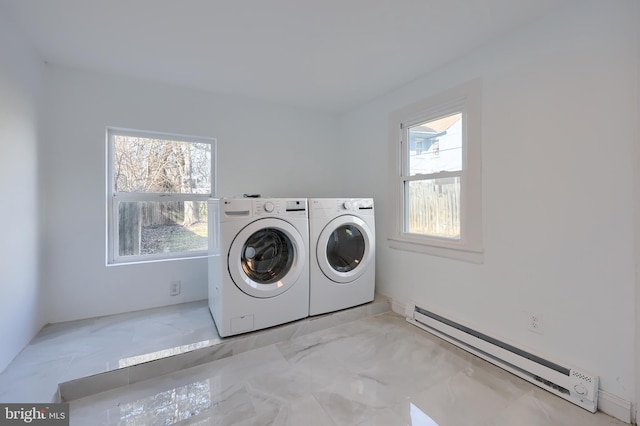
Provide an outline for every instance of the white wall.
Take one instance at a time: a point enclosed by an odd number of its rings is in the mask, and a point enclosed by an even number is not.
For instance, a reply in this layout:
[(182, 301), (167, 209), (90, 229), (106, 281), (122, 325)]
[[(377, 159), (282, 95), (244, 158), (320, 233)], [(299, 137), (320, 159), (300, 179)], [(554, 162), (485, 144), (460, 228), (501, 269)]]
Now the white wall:
[[(214, 137), (218, 143), (218, 194), (224, 197), (258, 192), (265, 196), (325, 196), (333, 193), (339, 182), (332, 156), (338, 144), (337, 117), (310, 111), (303, 111), (237, 97), (218, 95), (150, 82), (86, 72), (47, 65), (42, 156), (42, 202), (44, 206), (42, 280), (47, 291), (48, 321), (55, 322), (135, 310), (207, 298), (206, 283), (207, 272), (205, 259), (198, 259), (105, 267), (105, 127), (110, 126)], [(182, 295), (169, 297), (169, 282), (177, 279), (182, 280)]]
[(38, 106), (44, 65), (33, 48), (22, 36), (19, 30), (0, 14), (0, 182), (3, 197), (0, 219), (3, 234), (0, 238), (0, 269), (2, 273), (0, 284), (0, 372), (13, 359), (43, 325), (44, 319), (40, 314), (40, 289), (38, 277), (38, 204), (37, 199), (38, 183)]
[[(635, 376), (636, 383), (635, 412), (635, 418), (637, 424), (640, 413), (640, 310), (640, 184), (635, 184), (635, 239), (636, 283), (636, 308), (635, 353), (636, 367)], [(637, 48), (637, 59), (636, 66), (637, 80), (635, 89), (637, 93), (636, 131), (635, 156), (635, 169), (634, 182), (640, 182), (640, 25), (636, 27)], [(640, 22), (640, 2), (636, 2), (636, 22)]]
[[(635, 259), (633, 235), (634, 223), (634, 145), (638, 143), (638, 46), (635, 0), (596, 1), (577, 1), (570, 6), (348, 114), (341, 125), (345, 140), (352, 144), (352, 156), (366, 151), (368, 160), (345, 180), (355, 188), (374, 195), (377, 208), (377, 289), (402, 303), (414, 301), (551, 359), (565, 362), (594, 372), (601, 377), (601, 389), (626, 401), (634, 400), (634, 365)], [(483, 80), (483, 229), (485, 256), (481, 265), (390, 249), (386, 238), (393, 232), (395, 206), (390, 181), (393, 174), (387, 127), (390, 112), (476, 77)], [(525, 310), (543, 314), (544, 335), (526, 330)]]

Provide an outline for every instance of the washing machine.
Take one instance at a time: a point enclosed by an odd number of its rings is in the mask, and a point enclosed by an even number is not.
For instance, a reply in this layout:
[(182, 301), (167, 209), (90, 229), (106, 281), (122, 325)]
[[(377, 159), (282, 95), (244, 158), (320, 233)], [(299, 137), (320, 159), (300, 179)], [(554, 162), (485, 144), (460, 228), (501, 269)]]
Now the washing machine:
[(375, 223), (373, 199), (368, 198), (350, 199), (326, 199), (309, 199), (309, 213), (310, 249), (312, 258), (310, 266), (310, 296), (309, 315), (316, 315), (336, 311), (373, 301), (375, 290)]
[(208, 279), (209, 307), (220, 336), (224, 337), (266, 328), (307, 317), (309, 312), (309, 258), (308, 203), (306, 199), (239, 198), (209, 199), (209, 234)]

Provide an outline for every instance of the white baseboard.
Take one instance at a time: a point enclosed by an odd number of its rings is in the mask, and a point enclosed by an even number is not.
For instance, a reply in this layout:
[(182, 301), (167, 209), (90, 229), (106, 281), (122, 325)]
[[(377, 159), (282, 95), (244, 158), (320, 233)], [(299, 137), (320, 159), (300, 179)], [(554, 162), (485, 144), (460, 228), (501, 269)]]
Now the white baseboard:
[(378, 293), (382, 296), (386, 298), (390, 301), (391, 305), (391, 310), (396, 313), (406, 318), (406, 314), (405, 309), (406, 303), (404, 302), (399, 301), (383, 293)]
[(405, 310), (406, 304), (402, 302), (400, 302), (394, 299), (391, 299), (391, 307), (392, 311), (400, 315), (405, 316), (406, 316), (406, 314)]
[(627, 423), (631, 423), (632, 417), (631, 403), (611, 393), (600, 389), (598, 392), (598, 410)]

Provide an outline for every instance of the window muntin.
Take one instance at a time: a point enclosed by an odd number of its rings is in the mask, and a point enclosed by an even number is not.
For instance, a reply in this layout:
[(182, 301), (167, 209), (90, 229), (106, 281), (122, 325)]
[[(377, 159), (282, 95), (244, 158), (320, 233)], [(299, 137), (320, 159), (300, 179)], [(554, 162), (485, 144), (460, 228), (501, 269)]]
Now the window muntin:
[(108, 264), (199, 256), (207, 253), (208, 229), (207, 199), (214, 193), (215, 139), (192, 137), (120, 129), (107, 129), (108, 157)]

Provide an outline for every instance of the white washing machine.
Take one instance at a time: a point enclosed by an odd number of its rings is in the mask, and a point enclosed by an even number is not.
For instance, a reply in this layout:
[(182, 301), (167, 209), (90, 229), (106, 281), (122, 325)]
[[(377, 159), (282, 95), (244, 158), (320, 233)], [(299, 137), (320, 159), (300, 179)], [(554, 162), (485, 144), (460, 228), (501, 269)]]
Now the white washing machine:
[(310, 266), (310, 315), (316, 315), (352, 307), (372, 301), (375, 293), (375, 224), (373, 199), (365, 198), (363, 199), (309, 199), (309, 211), (310, 249), (312, 258)]
[(208, 289), (209, 293), (209, 306), (220, 336), (224, 337), (274, 326), (307, 317), (309, 312), (309, 259), (308, 204), (307, 199), (227, 198), (209, 200), (209, 235), (210, 241)]

